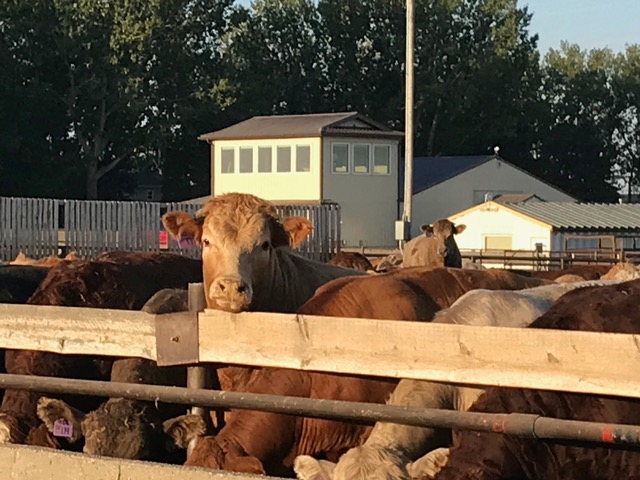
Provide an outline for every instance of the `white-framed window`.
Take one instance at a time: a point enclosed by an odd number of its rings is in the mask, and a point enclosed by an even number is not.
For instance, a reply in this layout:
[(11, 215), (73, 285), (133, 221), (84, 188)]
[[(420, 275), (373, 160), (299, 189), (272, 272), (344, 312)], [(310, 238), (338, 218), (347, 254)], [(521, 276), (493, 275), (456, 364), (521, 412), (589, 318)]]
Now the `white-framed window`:
[(221, 148), (221, 159), (220, 163), (221, 167), (221, 173), (226, 174), (233, 174), (235, 171), (235, 148)]
[(355, 174), (370, 174), (370, 153), (371, 149), (369, 144), (353, 144), (353, 165), (352, 172)]
[(373, 175), (386, 175), (390, 174), (390, 153), (391, 149), (390, 145), (373, 145)]
[(309, 145), (296, 145), (296, 172), (311, 172), (311, 149)]
[(279, 173), (286, 173), (291, 172), (291, 146), (278, 146), (277, 148), (276, 171)]
[(348, 143), (332, 143), (332, 172), (338, 174), (349, 174), (349, 151), (350, 151)]
[(272, 147), (268, 147), (258, 147), (258, 173), (272, 173)]
[(484, 250), (512, 250), (512, 235), (497, 234), (495, 235), (483, 235)]
[(253, 147), (239, 147), (239, 173), (253, 173)]

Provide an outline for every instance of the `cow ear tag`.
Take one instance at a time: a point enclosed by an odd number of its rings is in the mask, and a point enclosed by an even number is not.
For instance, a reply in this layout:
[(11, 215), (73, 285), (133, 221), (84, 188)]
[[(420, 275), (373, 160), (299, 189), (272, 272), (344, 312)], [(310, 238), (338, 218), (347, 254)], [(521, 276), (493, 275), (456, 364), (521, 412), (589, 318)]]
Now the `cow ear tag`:
[(54, 422), (53, 433), (54, 436), (58, 437), (71, 438), (73, 434), (73, 425), (64, 418), (60, 418)]

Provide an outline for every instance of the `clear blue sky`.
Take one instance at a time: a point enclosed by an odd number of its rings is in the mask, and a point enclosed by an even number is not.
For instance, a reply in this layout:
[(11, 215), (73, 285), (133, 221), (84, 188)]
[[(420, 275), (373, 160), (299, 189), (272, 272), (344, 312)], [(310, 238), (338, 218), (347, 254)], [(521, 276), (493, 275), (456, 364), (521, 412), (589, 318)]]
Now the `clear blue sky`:
[[(626, 44), (640, 43), (640, 0), (517, 0), (520, 6), (528, 5), (530, 11), (534, 13), (531, 26), (531, 32), (539, 34), (539, 47), (541, 52), (545, 53), (550, 48), (559, 46), (561, 40), (566, 40), (572, 43), (577, 43), (584, 49), (598, 48), (607, 46), (615, 51), (623, 51)], [(249, 5), (251, 0), (238, 0), (240, 4)]]
[(550, 48), (558, 47), (562, 39), (577, 44), (584, 49), (608, 47), (615, 51), (623, 51), (626, 44), (640, 43), (640, 28), (637, 23), (640, 16), (640, 0), (517, 0), (520, 6), (529, 5), (529, 10), (533, 15), (530, 31), (539, 34), (539, 50), (544, 53)]

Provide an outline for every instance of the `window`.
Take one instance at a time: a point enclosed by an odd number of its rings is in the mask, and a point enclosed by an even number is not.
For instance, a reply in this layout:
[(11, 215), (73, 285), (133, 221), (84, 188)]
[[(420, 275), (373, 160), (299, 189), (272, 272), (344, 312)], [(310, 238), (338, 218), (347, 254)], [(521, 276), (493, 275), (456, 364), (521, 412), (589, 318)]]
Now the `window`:
[(291, 172), (291, 147), (287, 146), (277, 146), (277, 172), (283, 173), (284, 172)]
[(368, 174), (370, 167), (370, 145), (366, 144), (353, 144), (353, 173), (358, 174)]
[(512, 250), (512, 236), (508, 235), (488, 235), (484, 237), (484, 250)]
[(239, 173), (253, 173), (253, 147), (240, 147), (239, 152)]
[(343, 144), (333, 143), (332, 146), (332, 173), (349, 173), (349, 144)]
[(296, 148), (296, 172), (310, 172), (310, 146), (306, 145), (297, 145)]
[(221, 148), (221, 173), (234, 173), (234, 165), (235, 161), (234, 154), (235, 153), (233, 148)]
[(390, 145), (375, 145), (373, 151), (373, 174), (390, 174)]
[(272, 147), (258, 147), (258, 172), (263, 173), (272, 173)]
[(152, 190), (148, 190), (146, 194), (147, 200), (153, 200), (154, 198), (153, 192)]

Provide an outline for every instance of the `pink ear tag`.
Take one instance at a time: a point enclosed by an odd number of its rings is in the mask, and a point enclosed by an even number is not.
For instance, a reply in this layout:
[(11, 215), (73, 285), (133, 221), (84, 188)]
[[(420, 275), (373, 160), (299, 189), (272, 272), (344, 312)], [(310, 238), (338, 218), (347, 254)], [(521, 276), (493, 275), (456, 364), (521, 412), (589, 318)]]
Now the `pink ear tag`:
[(63, 418), (60, 418), (54, 422), (53, 435), (59, 437), (71, 438), (73, 434), (73, 425)]
[(195, 242), (193, 237), (189, 235), (185, 235), (180, 238), (178, 242), (180, 247), (183, 248), (191, 248), (195, 247)]

